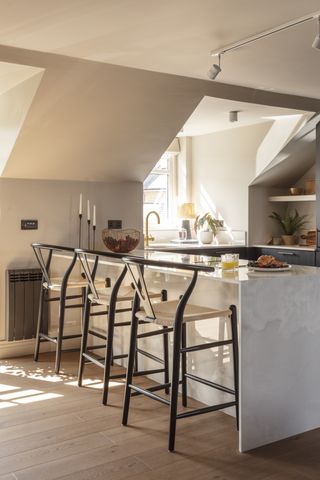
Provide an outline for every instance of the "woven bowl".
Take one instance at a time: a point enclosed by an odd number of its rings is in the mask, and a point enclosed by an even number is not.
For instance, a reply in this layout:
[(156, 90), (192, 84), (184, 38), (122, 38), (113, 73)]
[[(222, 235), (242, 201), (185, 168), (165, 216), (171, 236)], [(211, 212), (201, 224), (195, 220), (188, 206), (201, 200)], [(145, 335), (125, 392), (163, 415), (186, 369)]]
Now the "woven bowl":
[(104, 243), (107, 248), (113, 252), (118, 253), (128, 253), (135, 249), (139, 243), (140, 239), (140, 232), (135, 229), (104, 229), (102, 232), (102, 238)]

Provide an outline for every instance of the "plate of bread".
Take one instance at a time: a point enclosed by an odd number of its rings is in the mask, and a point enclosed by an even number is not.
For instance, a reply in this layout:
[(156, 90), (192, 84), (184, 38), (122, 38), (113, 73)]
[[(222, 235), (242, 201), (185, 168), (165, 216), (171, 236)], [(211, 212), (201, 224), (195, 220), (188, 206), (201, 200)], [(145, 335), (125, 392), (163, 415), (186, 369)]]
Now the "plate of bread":
[(283, 262), (270, 255), (262, 255), (256, 260), (258, 261), (253, 262), (250, 264), (251, 268), (255, 271), (272, 272), (280, 272), (287, 271), (293, 267), (290, 264)]

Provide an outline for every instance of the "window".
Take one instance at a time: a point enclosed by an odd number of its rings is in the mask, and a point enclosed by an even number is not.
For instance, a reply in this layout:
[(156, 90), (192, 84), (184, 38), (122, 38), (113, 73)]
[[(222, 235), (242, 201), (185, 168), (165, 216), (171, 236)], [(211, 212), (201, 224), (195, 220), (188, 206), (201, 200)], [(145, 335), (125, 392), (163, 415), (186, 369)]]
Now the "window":
[(165, 153), (158, 162), (144, 182), (144, 219), (150, 211), (154, 210), (159, 213), (162, 225), (170, 223), (170, 219), (172, 219), (174, 215), (174, 177), (173, 173), (174, 169), (174, 156), (169, 153)]

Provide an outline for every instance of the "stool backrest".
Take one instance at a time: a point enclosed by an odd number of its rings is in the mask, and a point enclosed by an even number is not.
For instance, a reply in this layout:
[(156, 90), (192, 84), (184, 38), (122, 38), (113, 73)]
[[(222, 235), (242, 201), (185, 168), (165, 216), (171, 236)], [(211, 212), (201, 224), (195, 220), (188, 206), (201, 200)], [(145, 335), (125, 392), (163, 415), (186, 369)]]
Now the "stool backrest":
[(154, 320), (156, 317), (152, 305), (145, 280), (144, 275), (144, 269), (143, 265), (139, 263), (139, 261), (132, 260), (127, 258), (122, 259), (125, 263), (134, 285), (136, 292), (140, 299), (141, 306), (143, 307), (147, 317)]
[(89, 288), (95, 300), (99, 300), (99, 295), (94, 282), (97, 269), (99, 260), (99, 255), (90, 253), (77, 249), (76, 251), (79, 259), (81, 263)]
[(69, 247), (46, 244), (36, 243), (32, 243), (31, 245), (35, 254), (36, 258), (38, 262), (43, 275), (43, 279), (46, 283), (49, 289), (52, 285), (50, 274), (50, 267), (52, 259), (53, 254), (58, 252), (63, 253), (67, 253), (71, 254), (71, 262), (64, 274), (63, 279), (63, 283), (66, 284), (73, 268), (76, 260), (76, 255), (73, 248)]

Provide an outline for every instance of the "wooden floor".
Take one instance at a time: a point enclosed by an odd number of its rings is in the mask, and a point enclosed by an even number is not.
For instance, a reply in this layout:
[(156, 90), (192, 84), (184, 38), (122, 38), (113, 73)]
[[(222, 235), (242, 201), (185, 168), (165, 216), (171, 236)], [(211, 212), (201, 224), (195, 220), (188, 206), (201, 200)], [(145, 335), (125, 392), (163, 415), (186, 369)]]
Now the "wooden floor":
[(101, 406), (101, 393), (100, 370), (93, 366), (86, 367), (86, 378), (90, 380), (86, 388), (78, 388), (76, 384), (77, 356), (66, 352), (63, 357), (64, 374), (56, 377), (52, 372), (52, 355), (42, 354), (40, 363), (34, 363), (31, 358), (21, 358), (0, 362), (0, 480), (47, 480), (51, 479), (80, 480), (101, 479), (116, 480), (129, 478), (133, 480), (169, 479), (226, 480), (273, 480), (320, 479), (320, 429), (244, 454), (237, 453), (237, 436), (234, 419), (218, 412), (179, 421), (176, 440), (177, 453), (168, 453), (167, 445), (168, 408), (147, 398), (137, 397), (132, 400), (128, 427), (120, 426), (123, 386), (122, 382), (114, 382), (111, 387), (110, 406)]

